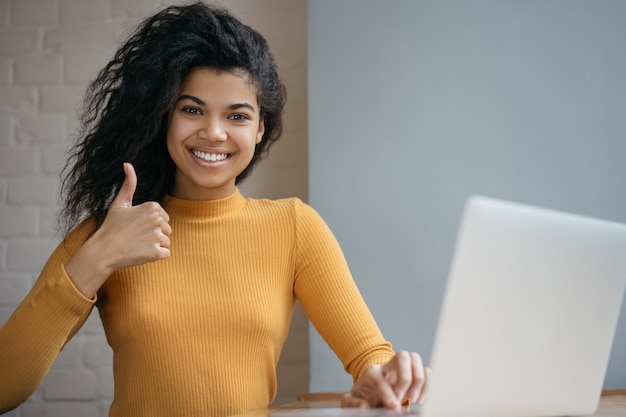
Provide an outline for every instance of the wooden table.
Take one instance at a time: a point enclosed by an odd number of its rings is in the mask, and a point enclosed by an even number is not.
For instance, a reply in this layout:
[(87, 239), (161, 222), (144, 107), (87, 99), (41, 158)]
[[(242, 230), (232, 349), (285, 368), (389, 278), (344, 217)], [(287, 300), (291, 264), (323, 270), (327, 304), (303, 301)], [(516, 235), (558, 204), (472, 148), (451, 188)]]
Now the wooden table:
[[(626, 389), (618, 390), (605, 390), (602, 394), (597, 411), (593, 415), (585, 417), (626, 417)], [(342, 393), (311, 393), (301, 394), (301, 399), (299, 401), (278, 406), (276, 409), (295, 409), (322, 408), (339, 407)]]
[(621, 390), (605, 390), (602, 395), (598, 409), (593, 415), (593, 417), (626, 417), (626, 389)]

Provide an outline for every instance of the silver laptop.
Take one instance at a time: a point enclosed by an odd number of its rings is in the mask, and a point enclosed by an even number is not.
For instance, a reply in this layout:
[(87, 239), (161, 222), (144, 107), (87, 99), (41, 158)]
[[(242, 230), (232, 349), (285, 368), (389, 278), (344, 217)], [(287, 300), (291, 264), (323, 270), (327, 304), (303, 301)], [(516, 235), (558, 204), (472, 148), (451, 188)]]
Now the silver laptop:
[(433, 374), (421, 416), (426, 417), (521, 417), (583, 415), (592, 414), (598, 405), (626, 285), (626, 225), (481, 197), (471, 197), (466, 204), (440, 317), (431, 360)]
[[(465, 207), (438, 325), (430, 366), (433, 370), (425, 402), (419, 411), (419, 417), (526, 417), (591, 415), (598, 405), (626, 285), (626, 225), (476, 196), (469, 199)], [(310, 409), (306, 410), (281, 410), (276, 416), (311, 417), (390, 415), (386, 410)]]

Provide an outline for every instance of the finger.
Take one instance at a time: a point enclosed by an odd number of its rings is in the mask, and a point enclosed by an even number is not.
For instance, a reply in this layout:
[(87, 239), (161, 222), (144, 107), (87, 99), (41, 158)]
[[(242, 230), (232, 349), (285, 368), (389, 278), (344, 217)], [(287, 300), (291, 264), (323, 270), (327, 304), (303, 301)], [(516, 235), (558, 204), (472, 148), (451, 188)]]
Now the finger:
[(410, 398), (410, 390), (412, 387), (414, 372), (412, 361), (412, 354), (406, 351), (398, 351), (393, 359), (387, 364), (384, 367), (388, 377), (386, 378), (393, 388), (396, 397), (399, 401), (403, 401), (406, 397)]
[(147, 222), (148, 227), (153, 225), (156, 229), (154, 231), (157, 235), (157, 239), (161, 246), (169, 246), (169, 238), (172, 232), (172, 229), (169, 223), (169, 216), (160, 204), (156, 202), (147, 202), (135, 207), (135, 208), (143, 211), (142, 219)]
[[(161, 207), (161, 215), (165, 222), (169, 222), (170, 221), (170, 217), (168, 213)], [(171, 230), (170, 228), (170, 232), (171, 234)]]
[(420, 396), (424, 389), (426, 376), (425, 371), (421, 357), (417, 353), (414, 352), (410, 353), (411, 362), (412, 380), (411, 385), (409, 389), (406, 394), (406, 397), (410, 399), (413, 402), (417, 402)]
[(165, 234), (161, 232), (156, 238), (153, 245), (153, 260), (164, 259), (169, 257), (171, 253), (171, 241), (169, 237)]
[(171, 250), (169, 248), (161, 246), (157, 250), (157, 259), (164, 259), (168, 258), (171, 254)]
[(371, 406), (375, 406), (381, 404), (391, 409), (399, 410), (401, 406), (400, 402), (394, 391), (392, 386), (385, 377), (383, 371), (369, 375), (373, 380), (371, 385), (374, 392), (373, 398), (377, 399), (375, 404), (370, 401)]
[(162, 231), (167, 237), (171, 236), (172, 230), (172, 229), (168, 222), (168, 219), (164, 219), (164, 221), (161, 227), (162, 227)]
[(144, 203), (145, 204), (152, 204), (157, 208), (152, 214), (156, 216), (156, 219), (158, 223), (158, 227), (162, 230), (161, 231), (164, 235), (169, 237), (172, 233), (172, 229), (169, 223), (169, 219), (170, 219), (168, 214), (158, 203), (154, 202)]
[(142, 204), (141, 205), (147, 214), (152, 215), (164, 220), (164, 221), (169, 223), (170, 217), (164, 208), (158, 202), (154, 201), (149, 201)]
[(155, 245), (156, 255), (156, 259), (163, 259), (169, 257), (171, 253), (170, 249), (171, 245), (171, 241), (170, 237), (171, 231), (171, 227), (165, 220), (161, 219), (161, 223), (160, 225), (161, 229), (156, 237)]
[(163, 235), (159, 243), (159, 247), (169, 249), (171, 244), (171, 240), (170, 239), (167, 235)]
[(427, 388), (432, 371), (431, 368), (426, 367), (425, 369), (424, 367), (424, 383), (422, 387), (421, 391), (418, 396), (417, 401), (420, 405), (424, 402)]
[(341, 403), (341, 408), (370, 408), (369, 402), (365, 399), (361, 397), (357, 396), (352, 392), (348, 392), (342, 396)]
[(123, 166), (125, 174), (125, 179), (116, 196), (111, 205), (111, 207), (131, 207), (133, 199), (137, 184), (137, 178), (136, 173), (132, 164), (128, 163), (124, 163)]

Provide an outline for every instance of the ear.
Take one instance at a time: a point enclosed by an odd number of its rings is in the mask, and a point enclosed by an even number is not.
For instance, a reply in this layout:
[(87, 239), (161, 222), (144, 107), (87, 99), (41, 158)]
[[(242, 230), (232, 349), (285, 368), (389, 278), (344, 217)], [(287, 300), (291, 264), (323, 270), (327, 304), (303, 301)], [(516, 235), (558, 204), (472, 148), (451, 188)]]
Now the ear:
[(265, 131), (265, 127), (264, 122), (262, 119), (259, 124), (259, 126), (256, 138), (255, 144), (257, 144), (261, 142)]

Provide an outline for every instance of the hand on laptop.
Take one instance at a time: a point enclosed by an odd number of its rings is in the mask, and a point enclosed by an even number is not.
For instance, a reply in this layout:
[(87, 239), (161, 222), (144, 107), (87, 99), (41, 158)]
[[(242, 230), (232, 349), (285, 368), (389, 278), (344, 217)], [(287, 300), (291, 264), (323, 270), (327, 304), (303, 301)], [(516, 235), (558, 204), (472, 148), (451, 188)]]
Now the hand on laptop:
[(349, 407), (370, 408), (382, 406), (395, 410), (400, 410), (404, 402), (409, 399), (411, 403), (419, 403), (423, 402), (425, 390), (430, 372), (429, 368), (424, 367), (421, 358), (416, 352), (399, 351), (386, 365), (371, 365), (363, 372), (355, 383), (351, 391), (345, 394), (341, 403), (342, 407)]

